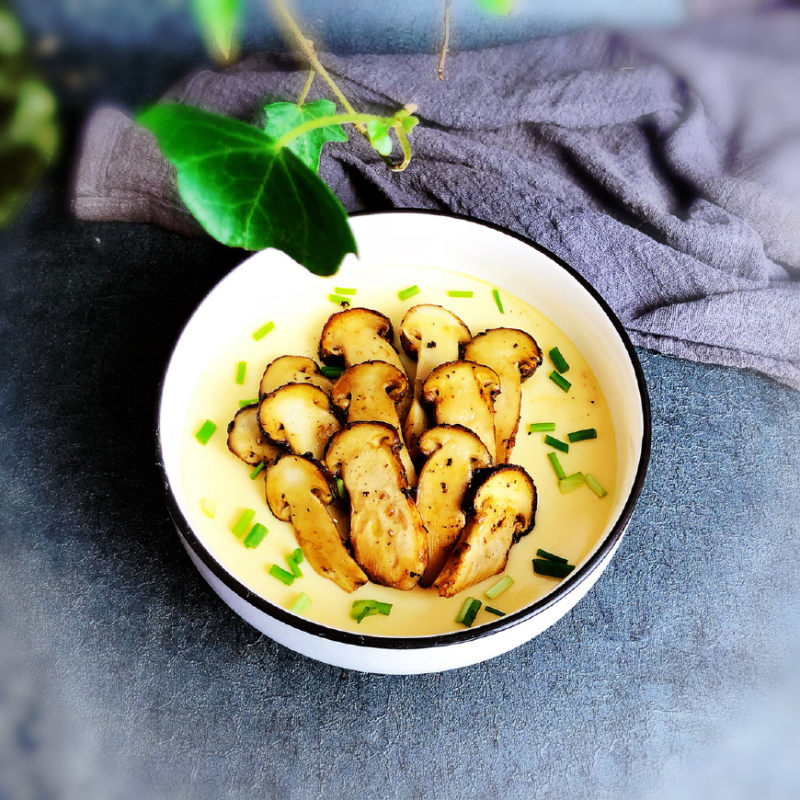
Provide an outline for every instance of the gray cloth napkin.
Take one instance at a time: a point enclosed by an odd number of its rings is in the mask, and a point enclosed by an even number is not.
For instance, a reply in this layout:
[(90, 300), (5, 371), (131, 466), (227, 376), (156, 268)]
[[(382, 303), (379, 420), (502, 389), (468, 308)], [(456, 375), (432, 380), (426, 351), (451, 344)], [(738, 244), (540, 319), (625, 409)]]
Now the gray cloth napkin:
[[(629, 34), (592, 32), (450, 55), (444, 83), (435, 79), (434, 55), (323, 56), (356, 107), (387, 110), (415, 101), (422, 124), (413, 132), (414, 160), (403, 174), (392, 174), (359, 136), (324, 149), (321, 172), (349, 211), (412, 207), (445, 209), (501, 224), (542, 244), (572, 265), (595, 285), (621, 318), (635, 344), (698, 361), (753, 368), (800, 389), (800, 33), (800, 11), (781, 11), (670, 31)], [(185, 233), (199, 230), (177, 196), (173, 171), (162, 159), (153, 139), (119, 110), (104, 107), (92, 116), (86, 133), (75, 185), (74, 211), (81, 219), (150, 221)], [(222, 72), (205, 70), (183, 80), (166, 97), (258, 123), (265, 99), (297, 97), (306, 76), (289, 57), (264, 53)], [(323, 92), (317, 79), (311, 99)]]

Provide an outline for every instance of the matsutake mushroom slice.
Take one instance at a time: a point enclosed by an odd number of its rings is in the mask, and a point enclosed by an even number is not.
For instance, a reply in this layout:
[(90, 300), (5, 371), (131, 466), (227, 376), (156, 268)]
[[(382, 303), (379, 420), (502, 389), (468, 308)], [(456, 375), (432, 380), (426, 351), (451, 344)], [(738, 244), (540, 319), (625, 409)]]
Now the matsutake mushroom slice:
[(258, 406), (258, 422), (264, 436), (272, 442), (299, 455), (310, 454), (313, 459), (321, 459), (326, 445), (330, 438), (340, 427), (329, 398), (322, 389), (307, 383), (284, 385), (265, 396)]
[(440, 596), (452, 597), (467, 588), (501, 572), (506, 566), (510, 546), (533, 527), (538, 494), (532, 479), (522, 467), (514, 465), (500, 465), (476, 471), (469, 491), (468, 518), (467, 524), (434, 583)]
[(399, 435), (392, 426), (379, 422), (352, 422), (332, 437), (325, 454), (325, 463), (334, 477), (341, 477), (350, 497), (351, 513), (350, 542), (356, 560), (373, 581), (398, 589), (409, 590), (417, 584), (426, 567), (428, 555), (426, 531), (418, 510), (410, 494), (401, 462), (397, 453), (401, 445)]
[(521, 399), (521, 383), (532, 375), (542, 363), (542, 352), (533, 337), (521, 330), (506, 328), (494, 328), (479, 334), (462, 348), (462, 357), (487, 366), (497, 373), (500, 383), (500, 391), (494, 400), (495, 417), (496, 463), (507, 462), (514, 445), (519, 424)]
[(272, 443), (265, 440), (258, 424), (258, 404), (251, 404), (240, 409), (229, 424), (227, 430), (227, 445), (229, 450), (247, 464), (254, 465), (264, 463), (268, 466), (273, 464), (279, 458), (283, 451)]
[(275, 359), (267, 365), (260, 383), (259, 392), (259, 398), (262, 398), (279, 387), (291, 383), (308, 383), (316, 386), (329, 395), (333, 382), (322, 374), (318, 364), (312, 359), (304, 356), (286, 355)]
[(424, 586), (430, 586), (443, 567), (452, 546), (459, 536), (466, 523), (466, 515), (462, 507), (465, 494), (475, 469), (491, 465), (491, 458), (487, 449), (475, 433), (460, 425), (441, 425), (426, 431), (420, 439), (420, 449), (427, 459), (421, 471), (417, 492), (417, 507), (427, 530), (429, 555), (428, 565), (420, 583)]
[(473, 431), (485, 445), (494, 463), (495, 457), (494, 398), (500, 387), (498, 375), (491, 368), (469, 361), (454, 361), (439, 365), (424, 382), (423, 395), (425, 402), (433, 405), (437, 425), (448, 424), (459, 424)]
[(368, 581), (367, 576), (345, 548), (336, 525), (327, 510), (334, 500), (334, 494), (318, 464), (304, 457), (286, 454), (267, 473), (266, 484), (266, 501), (276, 518), (292, 523), (297, 540), (307, 561), (317, 573), (331, 580), (347, 592), (351, 592)]

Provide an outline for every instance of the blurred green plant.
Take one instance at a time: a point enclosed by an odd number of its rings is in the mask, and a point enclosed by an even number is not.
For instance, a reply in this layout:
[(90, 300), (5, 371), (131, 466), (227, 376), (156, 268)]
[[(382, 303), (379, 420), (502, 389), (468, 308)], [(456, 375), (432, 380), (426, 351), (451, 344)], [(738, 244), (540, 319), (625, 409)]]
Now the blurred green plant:
[(238, 41), (236, 37), (236, 30), (239, 24), (243, 6), (242, 0), (191, 0), (192, 11), (196, 22), (205, 39), (208, 50), (215, 59), (223, 63), (235, 60), (238, 54)]
[(59, 139), (55, 98), (48, 88), (37, 78), (31, 67), (26, 51), (24, 34), (17, 20), (8, 9), (0, 7), (0, 226), (7, 224), (26, 202), (46, 166), (52, 161), (56, 153)]

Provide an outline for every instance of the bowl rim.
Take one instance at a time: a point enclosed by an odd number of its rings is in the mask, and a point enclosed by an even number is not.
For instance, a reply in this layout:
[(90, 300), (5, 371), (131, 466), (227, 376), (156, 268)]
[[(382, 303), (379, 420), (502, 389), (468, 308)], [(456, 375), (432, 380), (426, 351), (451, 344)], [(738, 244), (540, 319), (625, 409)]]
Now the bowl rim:
[(651, 412), (649, 396), (642, 368), (629, 337), (621, 322), (597, 290), (578, 272), (565, 261), (535, 241), (495, 223), (443, 210), (403, 208), (376, 212), (370, 211), (353, 212), (349, 217), (383, 216), (389, 214), (420, 214), (450, 218), (480, 225), (518, 240), (545, 255), (575, 279), (600, 307), (614, 327), (625, 349), (634, 372), (640, 396), (643, 421), (641, 451), (633, 483), (620, 515), (603, 541), (581, 567), (559, 583), (549, 594), (534, 603), (507, 615), (474, 628), (417, 636), (383, 636), (357, 633), (327, 626), (292, 613), (255, 593), (220, 564), (197, 536), (180, 508), (165, 468), (161, 424), (165, 381), (176, 349), (189, 323), (202, 303), (231, 272), (226, 273), (204, 297), (183, 325), (171, 349), (159, 383), (155, 433), (158, 467), (165, 491), (168, 512), (185, 543), (218, 580), (241, 599), (269, 617), (304, 633), (340, 644), (386, 650), (420, 650), (469, 642), (506, 631), (538, 616), (573, 592), (598, 569), (624, 533), (644, 484), (651, 448)]

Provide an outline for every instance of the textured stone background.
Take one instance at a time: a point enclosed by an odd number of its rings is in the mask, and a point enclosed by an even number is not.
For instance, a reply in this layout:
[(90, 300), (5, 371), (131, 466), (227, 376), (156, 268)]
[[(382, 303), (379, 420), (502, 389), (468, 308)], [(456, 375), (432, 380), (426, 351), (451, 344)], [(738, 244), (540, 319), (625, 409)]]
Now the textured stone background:
[(220, 603), (189, 564), (167, 518), (156, 471), (152, 431), (158, 377), (180, 327), (198, 300), (243, 254), (143, 226), (77, 224), (66, 209), (66, 191), (79, 124), (89, 106), (100, 97), (131, 105), (155, 96), (192, 61), (185, 53), (155, 60), (135, 49), (93, 53), (68, 49), (45, 63), (61, 90), (66, 137), (63, 161), (13, 227), (0, 238), (0, 798), (367, 797), (392, 798), (584, 797), (603, 798), (793, 798), (800, 794), (800, 684), (795, 667), (800, 651), (800, 522), (800, 394), (753, 374), (692, 364), (640, 351), (654, 406), (653, 457), (643, 496), (617, 556), (592, 592), (557, 625), (527, 645), (483, 665), (440, 675), (402, 678), (361, 675), (328, 667), (293, 654), (261, 636)]

